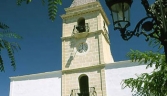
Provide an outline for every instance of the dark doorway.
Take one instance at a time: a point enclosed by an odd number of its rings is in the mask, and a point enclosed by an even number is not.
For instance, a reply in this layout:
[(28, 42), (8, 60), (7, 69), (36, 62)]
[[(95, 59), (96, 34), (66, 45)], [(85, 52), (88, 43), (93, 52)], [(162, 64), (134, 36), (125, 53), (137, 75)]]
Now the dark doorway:
[(84, 75), (80, 77), (79, 80), (80, 92), (79, 96), (89, 96), (89, 89), (88, 76), (86, 75)]

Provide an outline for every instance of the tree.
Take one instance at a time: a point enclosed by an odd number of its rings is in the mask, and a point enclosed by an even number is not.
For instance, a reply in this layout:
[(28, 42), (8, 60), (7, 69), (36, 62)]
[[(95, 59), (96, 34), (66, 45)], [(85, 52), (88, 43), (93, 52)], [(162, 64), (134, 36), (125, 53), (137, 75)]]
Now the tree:
[(125, 79), (123, 83), (123, 88), (128, 87), (132, 89), (132, 91), (136, 92), (137, 93), (133, 95), (136, 96), (166, 96), (167, 94), (167, 73), (167, 65), (165, 59), (165, 55), (163, 55), (159, 53), (155, 53), (151, 51), (143, 52), (130, 50), (132, 51), (127, 54), (133, 62), (140, 62), (140, 64), (147, 64), (147, 66), (146, 68), (150, 67), (155, 66), (155, 68), (153, 72), (151, 73), (143, 73), (135, 79), (133, 78)]
[[(153, 52), (151, 51), (141, 52), (137, 50), (131, 50), (127, 55), (132, 61), (133, 62), (139, 62), (139, 64), (147, 64), (146, 69), (150, 67), (154, 68), (153, 72), (149, 73), (143, 73), (136, 78), (131, 78), (123, 80), (122, 87), (123, 85), (123, 89), (124, 88), (128, 87), (132, 89), (133, 92), (137, 92), (133, 95), (136, 96), (167, 96), (167, 68), (166, 57), (165, 55), (160, 53), (161, 52)], [(163, 48), (163, 46), (158, 39), (149, 37), (146, 39), (149, 41), (149, 45), (151, 45), (155, 47), (157, 46), (159, 50), (162, 48)], [(152, 34), (156, 37), (157, 37), (162, 33), (158, 32), (158, 34)]]
[(5, 71), (4, 66), (3, 60), (1, 52), (3, 51), (1, 50), (7, 50), (7, 53), (11, 61), (11, 65), (15, 71), (16, 67), (14, 55), (14, 51), (18, 51), (16, 50), (20, 49), (20, 47), (17, 43), (13, 42), (9, 42), (9, 39), (8, 41), (5, 39), (14, 38), (21, 39), (22, 37), (17, 34), (10, 31), (8, 26), (7, 25), (0, 22), (0, 69), (1, 73), (3, 71)]

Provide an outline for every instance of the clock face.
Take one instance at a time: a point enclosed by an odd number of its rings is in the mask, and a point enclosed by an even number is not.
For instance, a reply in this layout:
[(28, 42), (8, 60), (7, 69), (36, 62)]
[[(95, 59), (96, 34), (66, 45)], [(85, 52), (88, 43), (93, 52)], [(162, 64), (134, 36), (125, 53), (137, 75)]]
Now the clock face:
[(83, 53), (87, 51), (88, 47), (88, 44), (83, 42), (81, 43), (77, 46), (77, 50), (79, 53)]

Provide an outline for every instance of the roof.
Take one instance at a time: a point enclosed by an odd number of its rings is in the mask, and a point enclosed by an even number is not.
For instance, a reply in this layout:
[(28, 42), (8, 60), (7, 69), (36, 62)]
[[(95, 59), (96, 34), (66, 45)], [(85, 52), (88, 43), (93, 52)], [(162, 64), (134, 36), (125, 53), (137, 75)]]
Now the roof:
[(105, 69), (112, 69), (121, 68), (130, 67), (139, 66), (143, 66), (148, 65), (143, 63), (141, 64), (138, 62), (133, 62), (130, 60), (126, 60), (124, 61), (120, 61), (112, 63), (111, 63), (105, 65)]
[(9, 77), (11, 81), (15, 81), (26, 80), (31, 80), (45, 78), (50, 78), (57, 77), (61, 78), (62, 72), (61, 70), (56, 70), (58, 71), (54, 71), (39, 73), (26, 75), (18, 76)]
[[(10, 77), (10, 80), (13, 81), (28, 80), (40, 79), (45, 78), (53, 78), (55, 77), (62, 78), (62, 71), (64, 70), (58, 70), (56, 71), (44, 72), (42, 73), (32, 74), (20, 76), (16, 76)], [(101, 66), (104, 67), (105, 65), (105, 70), (112, 69), (123, 68), (127, 67), (142, 66), (146, 66), (146, 64), (139, 64), (139, 62), (133, 62), (130, 60), (127, 60), (123, 61), (116, 62), (105, 64), (101, 64), (93, 66), (88, 67), (90, 68), (101, 67)], [(71, 70), (70, 68), (71, 71), (79, 69), (80, 71), (80, 68), (78, 68), (76, 69)], [(69, 70), (65, 70), (63, 71), (67, 71)], [(85, 68), (87, 68), (86, 66)]]
[(99, 1), (97, 0), (73, 0), (73, 1), (70, 7), (80, 6), (81, 5), (88, 4), (89, 3)]

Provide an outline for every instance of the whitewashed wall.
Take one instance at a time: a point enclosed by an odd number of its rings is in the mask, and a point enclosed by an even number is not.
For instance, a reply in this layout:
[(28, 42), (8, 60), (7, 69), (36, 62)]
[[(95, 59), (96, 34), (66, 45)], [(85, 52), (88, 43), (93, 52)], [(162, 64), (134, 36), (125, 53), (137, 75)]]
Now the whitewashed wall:
[(61, 96), (61, 75), (62, 77), (61, 71), (52, 71), (54, 72), (49, 72), (37, 74), (27, 75), (14, 77), (10, 77), (11, 80), (10, 85), (10, 96)]
[(132, 96), (132, 94), (131, 89), (127, 88), (126, 89), (122, 89), (122, 85), (121, 84), (123, 79), (126, 79), (131, 77), (135, 78), (137, 76), (134, 74), (138, 74), (138, 75), (145, 72), (145, 73), (148, 72), (146, 73), (150, 72), (149, 73), (153, 71), (153, 68), (146, 69), (146, 65), (139, 65), (136, 63), (132, 63), (129, 61), (124, 61), (120, 62), (113, 63), (106, 65), (105, 70), (106, 68), (105, 72), (106, 78), (106, 86), (107, 96)]

